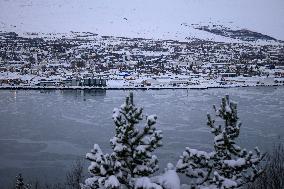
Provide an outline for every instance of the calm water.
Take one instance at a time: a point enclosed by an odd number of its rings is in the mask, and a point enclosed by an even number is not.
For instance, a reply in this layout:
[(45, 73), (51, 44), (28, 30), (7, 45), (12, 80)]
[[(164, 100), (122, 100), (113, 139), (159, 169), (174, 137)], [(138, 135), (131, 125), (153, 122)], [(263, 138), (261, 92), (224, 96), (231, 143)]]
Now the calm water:
[[(0, 90), (0, 188), (10, 183), (13, 178), (20, 172), (29, 178), (36, 178), (54, 182), (64, 178), (66, 171), (76, 158), (84, 158), (85, 154), (90, 151), (93, 143), (98, 143), (105, 152), (110, 152), (109, 140), (113, 135), (112, 111), (114, 107), (120, 107), (129, 91), (16, 91)], [(208, 90), (184, 90), (134, 91), (136, 104), (144, 107), (145, 114), (158, 114), (158, 122), (157, 127), (164, 132), (163, 146), (156, 153), (160, 159), (161, 171), (167, 162), (175, 163), (178, 157), (186, 146), (210, 151), (213, 137), (206, 125), (206, 112), (212, 112), (212, 104), (219, 105), (221, 99), (225, 94), (229, 94), (233, 100), (238, 102), (240, 119), (243, 123), (239, 144), (249, 149), (258, 146), (263, 151), (270, 151), (274, 143), (284, 142), (284, 87), (261, 87), (255, 88), (212, 89)]]

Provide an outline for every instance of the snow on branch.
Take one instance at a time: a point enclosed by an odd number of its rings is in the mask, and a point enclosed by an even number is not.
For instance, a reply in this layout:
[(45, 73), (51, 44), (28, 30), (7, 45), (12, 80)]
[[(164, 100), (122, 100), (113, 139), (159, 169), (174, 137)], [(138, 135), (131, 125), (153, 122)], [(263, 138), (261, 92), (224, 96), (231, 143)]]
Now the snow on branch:
[[(149, 188), (149, 186), (159, 186), (153, 183), (145, 186), (139, 183), (149, 180), (147, 178), (158, 170), (158, 158), (152, 154), (154, 150), (162, 145), (162, 132), (155, 127), (157, 118), (157, 115), (143, 116), (143, 109), (135, 106), (133, 98), (133, 93), (130, 93), (120, 108), (115, 108), (113, 112), (113, 117), (115, 128), (115, 136), (109, 141), (113, 150), (112, 154), (103, 154), (103, 153), (97, 144), (95, 144), (91, 152), (86, 155), (87, 159), (91, 161), (91, 165), (89, 167), (89, 172), (91, 173), (92, 177), (86, 180), (84, 185), (82, 185), (82, 189), (107, 188), (111, 189), (116, 188), (135, 188), (135, 182), (138, 186), (136, 188)], [(146, 118), (144, 126), (138, 124), (145, 118)]]
[(243, 149), (236, 144), (236, 140), (240, 133), (241, 122), (239, 120), (236, 103), (231, 101), (230, 100), (227, 94), (222, 100), (219, 110), (214, 105), (213, 108), (216, 113), (215, 117), (222, 120), (223, 124), (217, 126), (215, 121), (209, 113), (207, 116), (207, 125), (211, 130), (211, 132), (214, 136), (214, 151), (210, 152), (210, 153), (193, 149), (187, 147), (181, 156), (177, 164), (177, 171), (186, 175), (186, 176), (191, 178), (191, 187), (196, 188), (236, 188), (254, 180), (262, 171), (259, 165), (263, 157), (258, 148), (255, 148), (254, 152)]

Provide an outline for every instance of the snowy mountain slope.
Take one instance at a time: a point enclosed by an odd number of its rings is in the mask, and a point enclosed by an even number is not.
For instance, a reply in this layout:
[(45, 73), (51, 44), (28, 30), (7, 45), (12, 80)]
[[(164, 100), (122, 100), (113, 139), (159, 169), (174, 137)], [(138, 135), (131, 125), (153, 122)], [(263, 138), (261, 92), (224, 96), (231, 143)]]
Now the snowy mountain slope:
[[(87, 31), (104, 35), (164, 39), (185, 40), (185, 38), (194, 38), (218, 41), (223, 42), (235, 42), (239, 40), (196, 29), (193, 27), (186, 27), (183, 23), (191, 24), (194, 23), (207, 23), (211, 22), (216, 23), (233, 23), (238, 26), (269, 35), (278, 39), (284, 39), (284, 10), (284, 2), (280, 0), (236, 0), (232, 1), (224, 0), (154, 0), (156, 1), (148, 0), (84, 0), (80, 1), (72, 0), (58, 0), (54, 1), (38, 0), (0, 0), (0, 26), (1, 30), (15, 31), (20, 33), (25, 32), (62, 33), (73, 31)], [(270, 14), (262, 14), (267, 11)]]
[(212, 24), (214, 25), (199, 26), (193, 27), (196, 29), (204, 31), (218, 35), (235, 39), (238, 39), (244, 41), (256, 41), (260, 40), (269, 41), (276, 41), (278, 40), (274, 38), (267, 35), (262, 34), (254, 31), (252, 31), (245, 29), (239, 29), (235, 30), (221, 25), (216, 25)]

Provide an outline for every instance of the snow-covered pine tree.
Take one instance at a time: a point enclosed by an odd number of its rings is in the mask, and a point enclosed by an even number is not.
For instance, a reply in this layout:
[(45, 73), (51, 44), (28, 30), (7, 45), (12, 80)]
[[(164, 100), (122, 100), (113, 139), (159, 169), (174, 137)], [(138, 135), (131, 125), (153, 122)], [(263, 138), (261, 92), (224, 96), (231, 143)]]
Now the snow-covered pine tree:
[(228, 95), (222, 99), (221, 107), (218, 111), (214, 105), (213, 107), (216, 113), (216, 117), (221, 119), (224, 123), (224, 125), (215, 125), (215, 120), (208, 114), (207, 116), (208, 120), (207, 124), (211, 130), (211, 131), (214, 136), (214, 151), (209, 153), (193, 149), (187, 147), (180, 158), (177, 164), (177, 171), (191, 178), (191, 188), (218, 188), (222, 189), (229, 188), (238, 188), (249, 182), (253, 181), (262, 171), (259, 165), (263, 157), (257, 147), (255, 149), (255, 153), (239, 147), (235, 142), (236, 138), (239, 136), (241, 123), (240, 124), (237, 109), (237, 104), (231, 101)]
[(118, 109), (114, 108), (113, 118), (115, 125), (115, 136), (110, 140), (113, 151), (111, 154), (104, 154), (96, 143), (92, 152), (87, 154), (87, 159), (91, 161), (91, 165), (88, 170), (92, 174), (92, 178), (87, 179), (82, 187), (83, 189), (106, 188), (112, 189), (115, 188), (136, 188), (135, 183), (138, 178), (146, 178), (158, 170), (158, 160), (156, 156), (151, 154), (154, 150), (162, 145), (161, 141), (162, 137), (161, 131), (156, 129), (155, 127), (157, 116), (154, 115), (146, 116), (146, 122), (145, 126), (138, 125), (144, 119), (143, 108), (137, 108), (133, 101), (133, 92), (126, 98), (125, 103)]
[(116, 189), (120, 188), (121, 185), (119, 181), (120, 180), (122, 179), (121, 164), (117, 160), (115, 156), (111, 154), (103, 154), (103, 153), (98, 144), (95, 144), (91, 152), (86, 154), (86, 158), (91, 161), (91, 165), (88, 168), (89, 172), (91, 173), (92, 177), (85, 180), (85, 184), (81, 185), (81, 189), (99, 189), (99, 188), (103, 189), (107, 188), (108, 189)]

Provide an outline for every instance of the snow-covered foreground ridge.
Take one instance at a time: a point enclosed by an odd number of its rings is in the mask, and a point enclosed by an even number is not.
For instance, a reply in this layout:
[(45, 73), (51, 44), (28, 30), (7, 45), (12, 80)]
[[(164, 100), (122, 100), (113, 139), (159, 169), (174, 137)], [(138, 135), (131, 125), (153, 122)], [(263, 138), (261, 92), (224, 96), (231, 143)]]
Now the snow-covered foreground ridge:
[[(214, 107), (215, 116), (207, 115), (208, 119), (207, 125), (214, 136), (213, 150), (210, 152), (201, 151), (187, 147), (180, 157), (175, 166), (169, 162), (163, 174), (157, 173), (158, 167), (158, 157), (153, 154), (156, 149), (162, 146), (162, 131), (156, 129), (157, 116), (153, 115), (145, 116), (142, 108), (136, 107), (133, 100), (133, 93), (130, 93), (121, 107), (114, 109), (113, 118), (115, 125), (115, 135), (110, 141), (113, 152), (109, 154), (104, 154), (97, 143), (86, 157), (91, 163), (88, 169), (90, 174), (90, 178), (86, 179), (85, 183), (81, 185), (81, 189), (118, 189), (122, 188), (145, 189), (188, 189), (192, 188), (209, 189), (221, 189), (238, 188), (245, 185), (246, 183), (254, 181), (262, 172), (260, 164), (264, 157), (256, 146), (255, 152), (249, 151), (238, 146), (235, 142), (236, 138), (239, 136), (241, 123), (239, 120), (237, 110), (237, 104), (229, 99), (229, 95), (224, 97), (219, 108)], [(183, 173), (187, 178), (186, 184), (182, 184), (180, 178)], [(144, 120), (144, 125), (140, 122)]]

